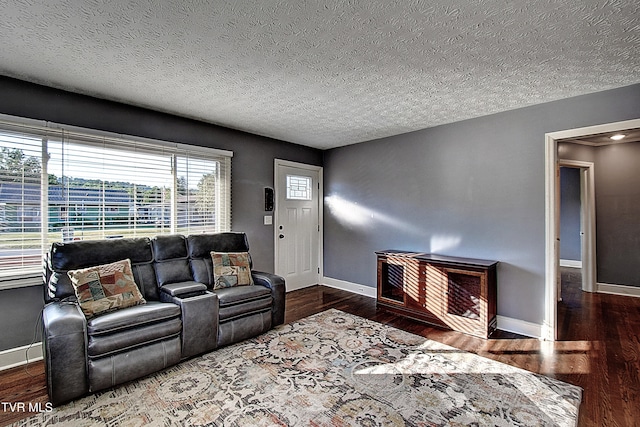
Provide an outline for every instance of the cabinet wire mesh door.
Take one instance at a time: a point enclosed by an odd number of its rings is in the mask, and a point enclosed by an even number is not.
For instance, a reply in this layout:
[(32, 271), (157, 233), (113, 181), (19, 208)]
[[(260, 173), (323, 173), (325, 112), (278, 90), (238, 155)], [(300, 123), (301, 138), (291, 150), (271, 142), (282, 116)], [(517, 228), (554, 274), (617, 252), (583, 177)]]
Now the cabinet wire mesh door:
[(443, 311), (443, 318), (448, 325), (455, 329), (474, 335), (485, 335), (487, 332), (488, 313), (487, 300), (487, 287), (484, 273), (465, 270), (450, 269), (445, 269), (446, 277), (446, 288)]
[(446, 313), (470, 319), (479, 319), (481, 315), (481, 277), (472, 275), (465, 273), (449, 272), (447, 279), (447, 300)]
[(387, 261), (380, 264), (381, 272), (380, 295), (383, 298), (396, 302), (403, 303), (405, 293), (404, 289), (405, 285), (405, 267), (404, 262), (391, 259), (388, 259)]

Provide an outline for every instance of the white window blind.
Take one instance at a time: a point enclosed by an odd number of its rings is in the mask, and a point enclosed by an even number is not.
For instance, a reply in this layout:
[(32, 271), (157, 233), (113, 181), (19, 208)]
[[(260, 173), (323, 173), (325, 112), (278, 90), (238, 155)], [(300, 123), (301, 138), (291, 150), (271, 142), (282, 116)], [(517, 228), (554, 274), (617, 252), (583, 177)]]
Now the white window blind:
[(0, 280), (18, 279), (17, 275), (23, 271), (41, 263), (42, 248), (41, 221), (42, 217), (41, 196), (42, 162), (42, 138), (15, 130), (0, 131)]
[(230, 204), (231, 152), (123, 136), (46, 124), (37, 126), (0, 121), (0, 288), (24, 277), (36, 277), (40, 271), (42, 255), (54, 241), (64, 241), (149, 236), (178, 232), (184, 234), (230, 231), (231, 213)]
[(192, 155), (185, 153), (176, 156), (177, 184), (178, 191), (177, 208), (177, 232), (185, 234), (193, 234), (213, 229), (222, 231), (230, 229), (230, 204), (224, 202), (228, 196), (224, 195), (224, 186), (220, 184), (230, 180), (230, 165), (226, 164), (218, 159)]

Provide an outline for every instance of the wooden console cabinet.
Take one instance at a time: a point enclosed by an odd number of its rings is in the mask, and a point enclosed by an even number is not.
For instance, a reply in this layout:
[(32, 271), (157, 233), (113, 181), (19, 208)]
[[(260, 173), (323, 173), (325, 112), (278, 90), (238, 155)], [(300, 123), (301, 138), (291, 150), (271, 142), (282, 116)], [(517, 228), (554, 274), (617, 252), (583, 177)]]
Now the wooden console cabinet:
[(496, 275), (497, 261), (472, 259), (394, 250), (377, 251), (377, 305), (392, 312), (442, 327), (459, 331), (482, 338), (488, 338), (496, 328), (497, 292)]

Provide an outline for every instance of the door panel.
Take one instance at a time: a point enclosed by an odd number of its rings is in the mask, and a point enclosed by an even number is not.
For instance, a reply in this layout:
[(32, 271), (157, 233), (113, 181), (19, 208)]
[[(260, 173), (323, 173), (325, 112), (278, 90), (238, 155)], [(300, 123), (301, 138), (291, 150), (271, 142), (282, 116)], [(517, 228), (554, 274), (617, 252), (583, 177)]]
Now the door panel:
[(307, 273), (311, 271), (312, 267), (311, 255), (313, 251), (312, 244), (313, 238), (312, 233), (312, 229), (315, 223), (312, 217), (313, 210), (308, 208), (302, 208), (301, 213), (302, 215), (300, 225), (298, 229), (301, 234), (300, 238), (302, 246), (300, 251), (301, 263), (301, 268), (303, 273)]
[(291, 229), (295, 227), (297, 223), (297, 217), (298, 213), (297, 209), (286, 207), (286, 220), (281, 223), (285, 225), (280, 228), (281, 232), (280, 237), (280, 243), (282, 246), (282, 252), (284, 256), (286, 268), (283, 270), (285, 277), (296, 273), (296, 255), (295, 240), (291, 238), (291, 235), (287, 236), (283, 234), (286, 229), (288, 234)]

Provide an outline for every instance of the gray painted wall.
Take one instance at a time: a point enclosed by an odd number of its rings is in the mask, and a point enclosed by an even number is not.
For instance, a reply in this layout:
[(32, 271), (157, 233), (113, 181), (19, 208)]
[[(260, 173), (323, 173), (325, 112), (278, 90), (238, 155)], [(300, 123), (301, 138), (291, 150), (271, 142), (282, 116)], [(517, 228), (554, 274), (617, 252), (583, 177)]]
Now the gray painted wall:
[(38, 286), (4, 290), (0, 291), (0, 321), (2, 325), (2, 331), (0, 334), (0, 351), (23, 346), (28, 345), (33, 342), (41, 342), (40, 314), (44, 304), (42, 288)]
[(595, 147), (566, 143), (559, 144), (559, 154), (560, 158), (594, 162), (595, 177), (596, 219), (596, 246), (597, 282), (640, 287), (640, 265), (638, 258), (640, 251), (640, 172), (640, 142), (634, 142)]
[(581, 261), (581, 249), (580, 222), (581, 218), (580, 173), (580, 168), (560, 167), (560, 259)]
[[(255, 267), (265, 271), (274, 271), (273, 227), (263, 225), (264, 208), (263, 187), (273, 187), (273, 171), (275, 158), (322, 166), (322, 152), (315, 149), (271, 139), (171, 115), (67, 92), (0, 76), (0, 113), (143, 137), (152, 138), (233, 151), (232, 170), (232, 230), (247, 232)], [(0, 335), (0, 350), (28, 344), (31, 340), (33, 321), (43, 304), (40, 296), (39, 305), (25, 307), (23, 316), (11, 317), (5, 308), (34, 296), (33, 290), (24, 288), (0, 292), (0, 325), (14, 325), (13, 333)]]
[(545, 231), (545, 133), (636, 118), (640, 117), (640, 84), (627, 87), (539, 105), (331, 150), (325, 152), (324, 276), (374, 287), (376, 282), (375, 250), (392, 248), (433, 252), (444, 254), (498, 260), (498, 314), (539, 324), (544, 319)]
[(640, 287), (640, 142), (605, 146), (597, 149), (595, 170), (596, 182), (596, 227), (597, 279), (599, 283), (616, 284)]

